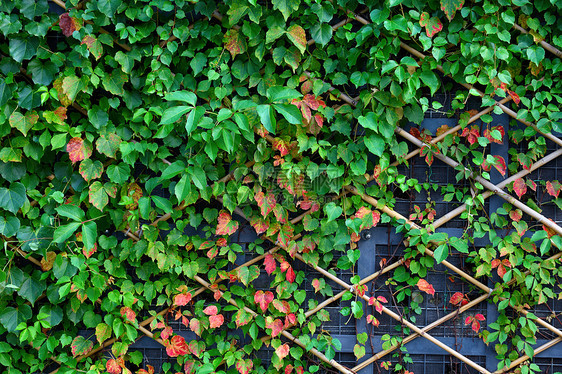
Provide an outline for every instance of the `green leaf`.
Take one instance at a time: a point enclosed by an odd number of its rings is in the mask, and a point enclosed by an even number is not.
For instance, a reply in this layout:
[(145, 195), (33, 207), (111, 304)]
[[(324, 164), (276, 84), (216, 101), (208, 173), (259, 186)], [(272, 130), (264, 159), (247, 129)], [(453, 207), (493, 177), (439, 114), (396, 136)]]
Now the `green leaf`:
[(323, 209), (327, 216), (327, 222), (333, 221), (342, 215), (343, 211), (342, 207), (338, 206), (333, 202), (329, 202), (331, 203), (326, 204)]
[(0, 313), (0, 323), (5, 327), (8, 332), (15, 332), (17, 327), (21, 322), (25, 322), (32, 317), (32, 310), (30, 306), (25, 304), (23, 305), (19, 305), (17, 309), (12, 307), (5, 307)]
[(34, 58), (28, 65), (28, 73), (30, 73), (34, 82), (41, 85), (48, 86), (53, 81), (58, 70), (57, 66), (52, 62), (50, 60), (46, 60), (43, 62), (37, 58)]
[(106, 74), (103, 78), (102, 81), (104, 88), (112, 94), (122, 96), (124, 93), (124, 83), (128, 81), (128, 76), (120, 69), (114, 69), (112, 73), (109, 75)]
[(98, 160), (86, 159), (81, 162), (79, 168), (79, 173), (81, 174), (85, 181), (89, 182), (91, 180), (96, 179), (101, 177), (104, 169), (102, 163)]
[(441, 9), (442, 9), (449, 20), (450, 21), (452, 21), (454, 17), (456, 11), (461, 9), (462, 8), (464, 4), (464, 0), (441, 0)]
[(27, 18), (31, 20), (38, 16), (45, 14), (49, 10), (49, 6), (47, 0), (23, 0), (21, 4), (20, 12)]
[(165, 180), (170, 179), (181, 173), (185, 171), (185, 164), (182, 160), (178, 160), (169, 165), (164, 169), (160, 178), (161, 180)]
[(116, 154), (122, 141), (120, 137), (116, 134), (112, 133), (107, 135), (102, 135), (97, 139), (96, 143), (96, 147), (97, 151), (111, 158), (116, 158)]
[(292, 13), (298, 9), (300, 4), (300, 0), (272, 0), (271, 3), (273, 4), (273, 8), (279, 10), (282, 14), (285, 20), (286, 21)]
[(359, 124), (365, 128), (371, 129), (375, 131), (378, 131), (378, 119), (376, 114), (372, 112), (368, 112), (366, 116), (360, 116), (358, 119)]
[(196, 129), (198, 124), (200, 123), (201, 119), (205, 113), (205, 108), (200, 106), (197, 106), (191, 111), (187, 117), (186, 125), (185, 126), (187, 134), (189, 135)]
[(280, 86), (273, 86), (268, 88), (266, 94), (270, 102), (278, 102), (295, 99), (301, 98), (302, 94), (298, 91), (294, 89), (286, 87)]
[(36, 111), (30, 112), (29, 111), (24, 115), (17, 111), (14, 111), (11, 115), (9, 119), (10, 126), (17, 129), (22, 132), (24, 136), (27, 136), (28, 131), (36, 124), (39, 118), (39, 116), (34, 112)]
[(468, 246), (467, 242), (461, 239), (455, 238), (456, 237), (451, 237), (449, 240), (449, 244), (451, 245), (457, 250), (462, 253), (468, 253)]
[(180, 180), (175, 186), (174, 191), (177, 198), (179, 202), (185, 200), (187, 196), (191, 195), (191, 183), (190, 179), (187, 174), (182, 176)]
[(177, 121), (184, 115), (189, 112), (194, 108), (190, 106), (174, 106), (176, 107), (167, 108), (164, 112), (161, 120), (160, 125), (164, 125), (173, 123)]
[(385, 142), (383, 138), (379, 135), (377, 134), (372, 134), (364, 137), (364, 141), (367, 148), (370, 152), (380, 157), (383, 153), (385, 149)]
[(532, 46), (528, 48), (527, 47), (526, 52), (527, 56), (529, 60), (538, 66), (545, 57), (545, 51), (542, 47), (538, 46)]
[(423, 83), (429, 87), (431, 91), (431, 94), (434, 95), (439, 87), (440, 83), (438, 77), (431, 71), (423, 71), (420, 75), (420, 77)]
[(171, 101), (182, 101), (192, 105), (190, 106), (195, 106), (195, 105), (197, 101), (197, 97), (194, 92), (188, 91), (176, 91), (168, 93), (164, 96), (164, 100)]
[(272, 106), (267, 104), (262, 105), (258, 105), (256, 108), (258, 114), (261, 120), (261, 122), (268, 132), (274, 134), (276, 130), (276, 122), (274, 110)]
[(435, 249), (434, 253), (434, 257), (437, 263), (440, 263), (445, 260), (448, 256), (448, 245), (446, 244), (441, 244)]
[(20, 64), (24, 60), (28, 60), (35, 56), (37, 52), (40, 42), (39, 38), (35, 37), (27, 37), (22, 39), (20, 38), (10, 38), (9, 47), (9, 52), (11, 57)]
[(0, 234), (8, 238), (14, 236), (18, 231), (20, 227), (20, 222), (18, 218), (14, 216), (9, 215), (5, 217), (1, 216), (0, 217)]
[(40, 281), (36, 279), (32, 276), (28, 276), (21, 285), (17, 293), (22, 297), (26, 299), (33, 305), (34, 303), (45, 290), (46, 289), (46, 285), (45, 281)]
[(112, 328), (108, 325), (104, 323), (101, 323), (96, 326), (95, 333), (97, 340), (100, 345), (107, 340), (111, 336), (112, 332)]
[(85, 218), (85, 212), (79, 207), (75, 205), (70, 204), (66, 204), (55, 208), (55, 209), (59, 214), (60, 215), (69, 218), (74, 221), (80, 222), (84, 220)]
[(317, 43), (321, 44), (323, 46), (329, 42), (332, 38), (333, 34), (333, 29), (329, 24), (325, 23), (320, 23), (322, 24), (317, 24), (313, 26), (310, 30), (311, 36), (313, 40)]
[(84, 84), (80, 78), (74, 75), (68, 76), (63, 79), (62, 88), (64, 94), (69, 98), (71, 102), (74, 101), (79, 92), (85, 88)]
[(116, 11), (121, 4), (122, 6), (122, 1), (120, 0), (100, 0), (96, 2), (98, 10), (104, 15), (109, 16), (107, 17), (113, 18)]
[(47, 304), (42, 306), (39, 311), (38, 318), (42, 323), (46, 322), (50, 328), (54, 327), (61, 323), (63, 318), (63, 311), (60, 307)]
[(206, 188), (207, 186), (207, 179), (205, 171), (199, 166), (197, 164), (196, 166), (192, 166), (188, 167), (188, 174), (191, 174), (193, 179), (193, 183), (201, 190)]
[(294, 105), (290, 104), (273, 104), (273, 106), (277, 112), (283, 116), (290, 124), (302, 124), (302, 114), (300, 110)]
[(53, 237), (53, 241), (56, 243), (61, 243), (65, 241), (71, 237), (77, 229), (81, 226), (81, 222), (72, 222), (70, 223), (65, 225), (61, 225), (57, 227), (54, 232)]
[(2, 80), (2, 82), (0, 82), (0, 107), (3, 107), (8, 101), (8, 100), (12, 98), (12, 90), (11, 86), (7, 84), (5, 80)]
[(112, 182), (117, 184), (121, 184), (125, 182), (129, 179), (130, 173), (130, 167), (126, 164), (122, 163), (117, 165), (110, 165), (107, 170), (107, 174), (111, 181)]
[(4, 187), (0, 188), (0, 207), (4, 209), (9, 211), (15, 215), (23, 206), (27, 198), (26, 195), (26, 187), (21, 183), (17, 182), (11, 184), (9, 188)]
[(94, 248), (97, 237), (97, 224), (93, 221), (88, 221), (83, 224), (82, 229), (82, 240), (84, 244), (85, 249), (88, 250)]
[(284, 33), (285, 35), (285, 30), (282, 28), (278, 26), (274, 26), (270, 28), (269, 28), (266, 33), (266, 44), (268, 44), (276, 40), (282, 36)]

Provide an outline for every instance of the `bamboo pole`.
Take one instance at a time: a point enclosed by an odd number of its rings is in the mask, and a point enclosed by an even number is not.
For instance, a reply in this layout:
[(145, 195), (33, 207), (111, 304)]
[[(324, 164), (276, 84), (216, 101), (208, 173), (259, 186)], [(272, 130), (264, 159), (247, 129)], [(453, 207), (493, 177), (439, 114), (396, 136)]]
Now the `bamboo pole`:
[[(546, 156), (540, 160), (534, 163), (529, 170), (523, 170), (497, 184), (498, 188), (503, 188), (512, 182), (527, 175), (551, 161), (562, 155), (562, 147)], [(449, 221), (463, 212), (467, 210), (467, 205), (463, 204), (433, 222), (433, 227), (437, 228)], [(492, 191), (487, 191), (482, 194), (483, 199), (486, 199), (492, 195)]]
[[(543, 40), (541, 40), (540, 43), (543, 48), (556, 56), (560, 58), (562, 58), (562, 51), (559, 50), (550, 44), (546, 42)], [(522, 33), (526, 34), (529, 32), (528, 31), (516, 23), (514, 23), (513, 27)]]
[[(338, 369), (343, 373), (348, 374), (355, 374), (350, 370), (337, 362), (333, 359), (329, 359), (321, 352), (314, 348), (307, 350), (305, 345), (301, 341), (286, 330), (282, 330), (281, 334), (286, 338), (292, 342), (300, 346), (306, 350), (314, 355), (322, 361)], [(196, 275), (194, 279), (209, 290), (214, 291), (211, 289), (211, 285), (200, 277)], [(251, 309), (246, 306), (242, 307), (246, 312), (251, 314), (254, 318), (259, 315)], [(237, 303), (233, 298), (229, 298), (227, 301), (234, 306), (238, 307)], [(220, 295), (223, 297), (223, 292), (219, 290)]]
[[(551, 221), (511, 196), (495, 185), (480, 176), (476, 176), (468, 169), (464, 168), (464, 166), (444, 155), (440, 153), (435, 153), (434, 156), (454, 168), (461, 166), (467, 171), (470, 171), (471, 176), (477, 181), (489, 190), (502, 198), (537, 220), (539, 222), (547, 226), (560, 235), (562, 235), (562, 227)], [(397, 126), (395, 132), (419, 147), (423, 146), (424, 143), (401, 128)]]
[[(558, 337), (550, 341), (535, 349), (534, 350), (534, 354), (535, 356), (540, 353), (552, 347), (561, 342), (562, 342), (562, 337)], [(509, 367), (505, 367), (501, 370), (497, 370), (494, 374), (499, 373), (504, 373), (517, 366), (530, 359), (526, 354), (525, 355), (520, 357), (516, 360), (512, 361)]]
[[(420, 335), (424, 337), (439, 347), (468, 365), (478, 370), (482, 373), (486, 373), (491, 374), (488, 370), (477, 364), (468, 358), (451, 348), (432, 336), (428, 334), (424, 331), (406, 319), (401, 318), (400, 316), (384, 306), (382, 310), (387, 315), (405, 325)], [(361, 296), (355, 291), (355, 288), (327, 271), (317, 266), (313, 266), (309, 265), (319, 272), (325, 277), (337, 283), (344, 288), (355, 294), (365, 301), (369, 302), (369, 297), (365, 295)], [(306, 264), (306, 262), (299, 253), (294, 256)]]
[[(462, 313), (476, 305), (485, 300), (489, 297), (489, 294), (483, 294), (455, 311), (450, 313), (428, 325), (421, 330), (422, 332), (426, 332), (432, 329), (453, 318), (458, 317)], [(404, 345), (420, 336), (420, 334), (416, 332), (403, 339), (403, 341), (393, 346), (374, 355), (360, 364), (351, 369), (354, 371), (358, 371), (366, 367), (372, 363), (389, 354), (401, 346)]]

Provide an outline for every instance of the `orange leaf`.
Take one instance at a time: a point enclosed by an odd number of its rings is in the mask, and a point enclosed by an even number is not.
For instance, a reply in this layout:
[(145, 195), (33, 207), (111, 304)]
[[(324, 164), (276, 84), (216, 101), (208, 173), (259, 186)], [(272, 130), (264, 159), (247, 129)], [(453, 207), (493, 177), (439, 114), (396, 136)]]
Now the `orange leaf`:
[(224, 316), (221, 314), (217, 314), (219, 315), (214, 315), (209, 317), (210, 324), (210, 328), (217, 328), (221, 326), (224, 322)]
[(109, 359), (106, 364), (106, 369), (108, 373), (113, 374), (120, 374), (121, 372), (121, 368), (119, 365), (119, 364), (116, 359)]
[(431, 295), (435, 295), (435, 291), (432, 285), (427, 282), (427, 281), (423, 279), (419, 279), (418, 283), (417, 281), (417, 286), (420, 290), (425, 292)]
[(175, 296), (174, 301), (174, 305), (177, 306), (184, 306), (188, 304), (192, 297), (191, 293), (187, 293), (187, 294), (182, 293)]
[(458, 305), (464, 298), (464, 294), (461, 293), (461, 292), (457, 292), (453, 294), (450, 299), (450, 303), (454, 305)]
[(132, 323), (135, 323), (136, 321), (136, 313), (129, 307), (122, 307), (120, 310), (121, 315), (126, 318), (126, 319)]
[(203, 310), (203, 313), (209, 316), (212, 316), (217, 315), (218, 311), (218, 309), (216, 306), (212, 305), (210, 306), (209, 306)]
[(69, 155), (70, 160), (74, 163), (82, 160), (87, 159), (92, 155), (93, 148), (91, 144), (87, 143), (79, 137), (73, 137), (68, 143), (66, 148)]

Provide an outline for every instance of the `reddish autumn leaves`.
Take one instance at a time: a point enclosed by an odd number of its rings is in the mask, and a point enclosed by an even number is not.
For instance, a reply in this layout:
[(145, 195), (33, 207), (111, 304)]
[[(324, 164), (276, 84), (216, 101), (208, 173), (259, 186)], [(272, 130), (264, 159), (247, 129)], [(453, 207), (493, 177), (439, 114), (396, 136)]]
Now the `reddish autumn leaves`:
[(216, 235), (230, 235), (234, 233), (238, 229), (239, 225), (238, 221), (233, 220), (231, 215), (225, 211), (221, 211), (218, 218), (218, 223), (216, 229)]
[(467, 316), (465, 320), (465, 325), (470, 325), (471, 323), (472, 330), (477, 333), (480, 329), (480, 323), (481, 321), (485, 321), (485, 317), (481, 314), (476, 314), (473, 316)]
[(259, 290), (254, 295), (254, 302), (259, 306), (263, 313), (264, 312), (268, 309), (269, 304), (273, 301), (274, 297), (273, 293), (269, 291), (263, 292), (265, 291)]

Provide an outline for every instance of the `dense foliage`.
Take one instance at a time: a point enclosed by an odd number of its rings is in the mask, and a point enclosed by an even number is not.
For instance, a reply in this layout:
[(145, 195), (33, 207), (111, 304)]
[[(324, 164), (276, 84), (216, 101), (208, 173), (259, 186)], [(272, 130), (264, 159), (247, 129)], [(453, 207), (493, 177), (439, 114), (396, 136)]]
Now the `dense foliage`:
[[(142, 365), (142, 355), (127, 348), (144, 333), (158, 339), (177, 363), (163, 366), (169, 372), (313, 372), (319, 369), (307, 357), (330, 362), (341, 344), (320, 328), (329, 317), (302, 289), (306, 276), (297, 261), (316, 268), (323, 276), (309, 282), (325, 299), (335, 294), (328, 279), (345, 288), (338, 296), (352, 302), (342, 313), (378, 326), (377, 313), (388, 313), (387, 304), (411, 300), (404, 310), (404, 332), (411, 332), (420, 296), (439, 292), (424, 279), (428, 270), (453, 254), (466, 254), (475, 277), (471, 282), (498, 305), (499, 317), (481, 330), (482, 314), (463, 316), (464, 322), (497, 351), (501, 367), (510, 367), (521, 356), (534, 356), (538, 318), (525, 310), (559, 296), (561, 228), (541, 215), (543, 205), (561, 207), (560, 182), (527, 178), (535, 163), (547, 154), (547, 141), (562, 144), (552, 133), (561, 131), (561, 91), (562, 3), (554, 0), (445, 1), (384, 0), (229, 0), (225, 1), (107, 0), (83, 1), (14, 0), (0, 2), (0, 225), (4, 254), (0, 259), (0, 363), (16, 373), (61, 369), (57, 372), (151, 372)], [(431, 181), (408, 178), (398, 170), (416, 149), (429, 165), (438, 157), (451, 166), (468, 187), (442, 186), (443, 199), (462, 205), (466, 227), (458, 238), (439, 232), (432, 199), (405, 218), (393, 212), (398, 192), (434, 190)], [(350, 286), (335, 280), (336, 269), (353, 269), (361, 255), (357, 247), (361, 232), (379, 224), (389, 224), (405, 235), (406, 250), (397, 263), (380, 263), (396, 292), (386, 297), (355, 275)], [(428, 110), (441, 111), (458, 121), (457, 129), (441, 128), (433, 134), (418, 127)], [(482, 211), (490, 188), (507, 202), (489, 217)], [(260, 238), (245, 248), (236, 243), (235, 236), (249, 226)], [(198, 337), (188, 342), (168, 324), (179, 320)], [(507, 112), (515, 116), (508, 129), (493, 123), (493, 115)], [(403, 372), (405, 362), (387, 355), (382, 366)], [(461, 293), (451, 297), (452, 308), (464, 308), (472, 299)], [(430, 98), (440, 91), (452, 94), (450, 109)], [(274, 350), (269, 366), (255, 355), (266, 344)], [(493, 153), (494, 144), (512, 143), (508, 159)], [(385, 337), (384, 348), (400, 347), (403, 334)], [(355, 355), (365, 356), (367, 335), (358, 335)], [(497, 171), (498, 180), (511, 177), (500, 192), (490, 181)], [(537, 370), (531, 359), (521, 361), (521, 372)], [(468, 111), (468, 101), (475, 100), (486, 112)], [(253, 282), (265, 276), (270, 288), (258, 289)], [(260, 257), (254, 263), (244, 264), (245, 251)], [(473, 241), (484, 236), (491, 244), (477, 248)]]

